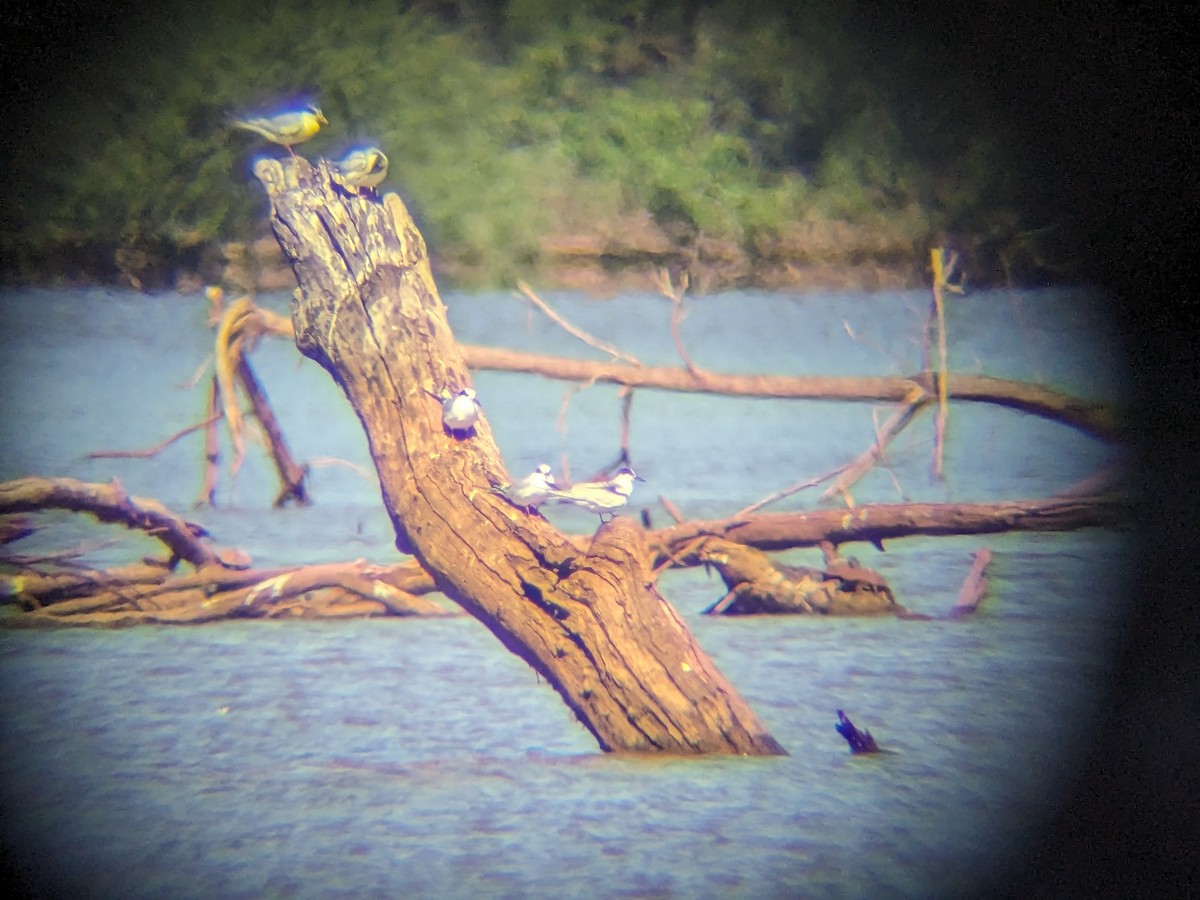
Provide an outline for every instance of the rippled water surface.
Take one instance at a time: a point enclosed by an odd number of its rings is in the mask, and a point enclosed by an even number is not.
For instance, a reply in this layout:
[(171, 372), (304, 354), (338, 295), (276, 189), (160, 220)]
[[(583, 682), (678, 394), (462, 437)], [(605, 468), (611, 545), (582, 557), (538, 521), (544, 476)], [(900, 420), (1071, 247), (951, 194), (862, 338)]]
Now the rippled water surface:
[[(791, 756), (774, 759), (643, 760), (606, 757), (551, 690), (472, 619), (332, 622), (233, 622), (201, 627), (0, 634), (0, 673), (5, 691), (0, 768), (5, 840), (47, 879), (90, 897), (674, 897), (885, 896), (967, 892), (1000, 879), (1038, 833), (1099, 712), (1112, 648), (1122, 629), (1125, 534), (1091, 530), (1074, 534), (925, 538), (847, 549), (891, 579), (901, 602), (920, 613), (946, 612), (978, 546), (994, 551), (992, 595), (977, 616), (959, 621), (710, 619), (698, 614), (724, 590), (701, 571), (668, 574), (661, 589)], [(0, 293), (5, 403), (0, 426), (0, 479), (35, 474), (109, 480), (186, 510), (200, 490), (202, 448), (194, 435), (149, 460), (86, 460), (88, 450), (147, 447), (204, 416), (204, 386), (185, 388), (212, 345), (202, 300), (174, 295), (33, 291)], [(632, 404), (632, 459), (648, 481), (637, 496), (660, 522), (659, 493), (695, 516), (726, 514), (783, 486), (826, 471), (865, 449), (873, 437), (872, 405), (750, 400), (638, 391)], [(682, 334), (697, 364), (713, 370), (786, 374), (902, 374), (918, 370), (925, 294), (894, 294), (728, 294), (694, 300)], [(858, 502), (1044, 497), (1090, 474), (1110, 456), (1107, 446), (1066, 427), (993, 406), (952, 406), (945, 484), (930, 481), (931, 422), (918, 419), (854, 493)], [(1117, 399), (1122, 382), (1118, 350), (1087, 293), (976, 293), (950, 306), (951, 364), (959, 370), (1040, 381), (1093, 399)], [(255, 448), (234, 483), (222, 476), (218, 510), (190, 512), (223, 544), (244, 548), (260, 564), (396, 558), (376, 483), (337, 463), (313, 467), (314, 507), (273, 511), (274, 476)], [(620, 401), (611, 385), (574, 392), (559, 426), (567, 386), (536, 377), (480, 372), (475, 383), (511, 471), (568, 458), (577, 477), (610, 462), (618, 450)], [(327, 375), (282, 342), (265, 341), (252, 359), (299, 459), (370, 465), (359, 423)], [(573, 321), (648, 363), (677, 364), (665, 300), (645, 295), (601, 301), (553, 294), (548, 299)], [(459, 340), (599, 358), (517, 299), (499, 295), (446, 297)], [(126, 560), (152, 546), (65, 517), (60, 530), (12, 545), (25, 553), (86, 539), (99, 562)], [(894, 753), (853, 759), (832, 726), (841, 707)], [(549, 511), (563, 529), (589, 528), (589, 516)], [(776, 505), (779, 510), (817, 506), (811, 490)], [(794, 550), (785, 559), (811, 563), (814, 553)], [(285, 311), (286, 296), (263, 301)]]

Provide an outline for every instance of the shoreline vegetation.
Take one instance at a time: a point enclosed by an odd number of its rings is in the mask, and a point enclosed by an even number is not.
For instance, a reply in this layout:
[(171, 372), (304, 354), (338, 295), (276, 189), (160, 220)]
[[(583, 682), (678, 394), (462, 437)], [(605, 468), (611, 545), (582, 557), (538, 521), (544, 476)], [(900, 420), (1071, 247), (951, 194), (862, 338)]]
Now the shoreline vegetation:
[[(624, 291), (651, 292), (657, 290), (663, 269), (676, 275), (687, 271), (692, 291), (700, 294), (733, 288), (857, 290), (921, 288), (929, 283), (928, 266), (903, 249), (856, 246), (854, 229), (836, 222), (820, 233), (813, 227), (790, 247), (777, 247), (757, 258), (731, 242), (702, 241), (698, 247), (675, 246), (646, 216), (641, 221), (605, 227), (600, 233), (548, 237), (530, 268), (530, 278), (549, 290), (576, 290), (603, 296)], [(293, 289), (296, 281), (274, 237), (266, 236), (247, 242), (228, 242), (218, 248), (221, 265), (215, 281), (250, 294)], [(435, 247), (431, 251), (433, 269), (440, 282), (497, 288), (488, 278), (493, 273), (451, 253), (440, 257)], [(206, 285), (199, 272), (182, 271), (171, 286), (191, 293)], [(840, 234), (850, 238), (843, 244), (829, 240)]]
[(927, 285), (930, 247), (954, 249), (968, 283), (1017, 285), (1078, 280), (1082, 263), (1070, 223), (1046, 206), (1028, 170), (1030, 152), (995, 111), (986, 87), (907, 35), (888, 36), (845, 5), (816, 3), (796, 11), (709, 0), (666, 6), (645, 0), (581, 3), (362, 0), (351, 15), (333, 16), (319, 3), (304, 9), (253, 9), (238, 0), (220, 0), (199, 28), (186, 15), (149, 20), (120, 42), (95, 41), (68, 81), (23, 100), (33, 126), (17, 149), (0, 220), (0, 275), (5, 283), (99, 283), (190, 291), (213, 282), (252, 292), (294, 287), (294, 278), (269, 233), (260, 189), (250, 173), (256, 159), (284, 152), (228, 127), (229, 114), (284, 104), (319, 102), (330, 123), (297, 151), (314, 162), (369, 142), (386, 150), (392, 165), (380, 192), (399, 191), (429, 242), (435, 271), (451, 289), (499, 288), (526, 279), (547, 288), (606, 292), (652, 288), (657, 271), (687, 272), (695, 293), (737, 288), (878, 289)]

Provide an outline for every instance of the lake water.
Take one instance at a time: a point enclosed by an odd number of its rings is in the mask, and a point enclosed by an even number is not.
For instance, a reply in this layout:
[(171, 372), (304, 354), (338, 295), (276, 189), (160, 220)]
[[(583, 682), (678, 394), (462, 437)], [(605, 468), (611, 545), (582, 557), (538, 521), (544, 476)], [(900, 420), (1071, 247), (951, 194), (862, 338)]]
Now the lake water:
[[(701, 571), (668, 573), (659, 586), (790, 756), (783, 758), (628, 759), (601, 754), (555, 693), (472, 619), (224, 623), (200, 627), (0, 633), (3, 841), (37, 880), (78, 897), (884, 897), (971, 893), (1001, 883), (1038, 837), (1103, 710), (1113, 650), (1126, 617), (1124, 571), (1132, 553), (1128, 533), (1095, 529), (1070, 534), (911, 539), (845, 550), (885, 574), (910, 610), (937, 615), (952, 606), (976, 548), (994, 552), (992, 595), (976, 616), (957, 621), (839, 620), (775, 617), (713, 619), (698, 615), (724, 588)], [(132, 493), (156, 497), (207, 526), (221, 545), (244, 548), (258, 565), (397, 558), (376, 482), (339, 463), (314, 466), (311, 508), (272, 510), (275, 476), (255, 446), (235, 482), (223, 471), (216, 510), (188, 511), (201, 486), (202, 440), (197, 433), (148, 460), (86, 460), (88, 450), (145, 448), (204, 416), (206, 386), (183, 387), (204, 362), (213, 341), (202, 298), (102, 290), (0, 292), (4, 401), (0, 430), (0, 479), (36, 474), (119, 481)], [(866, 449), (885, 405), (737, 399), (638, 391), (632, 405), (631, 459), (647, 481), (633, 498), (663, 524), (659, 493), (695, 517), (727, 514), (784, 486), (829, 470)], [(693, 299), (682, 333), (696, 364), (719, 371), (788, 374), (904, 374), (918, 370), (927, 294), (729, 294)], [(1062, 425), (984, 404), (954, 404), (950, 416), (944, 484), (930, 481), (931, 419), (917, 420), (854, 492), (857, 502), (1045, 497), (1090, 474), (1111, 456), (1111, 448)], [(1084, 291), (981, 292), (950, 301), (950, 365), (960, 371), (1035, 380), (1094, 399), (1119, 400), (1124, 381), (1119, 346), (1096, 299)], [(480, 371), (474, 381), (510, 471), (521, 475), (543, 460), (584, 477), (617, 456), (620, 430), (617, 388), (597, 385), (572, 395), (560, 428), (566, 385), (537, 377)], [(252, 359), (298, 459), (371, 465), (358, 421), (329, 377), (283, 341), (265, 340)], [(572, 321), (648, 363), (677, 364), (665, 299), (644, 294), (602, 301), (552, 293), (545, 298)], [(446, 296), (459, 340), (600, 359), (512, 294)], [(91, 541), (90, 560), (115, 564), (152, 549), (150, 541), (57, 515), (57, 525), (9, 548), (22, 553)], [(854, 759), (833, 727), (840, 707), (894, 754)], [(547, 515), (565, 531), (593, 528), (593, 516), (555, 508)], [(771, 507), (780, 511), (818, 506), (811, 490)], [(814, 550), (782, 554), (800, 565), (820, 558)], [(286, 311), (284, 294), (259, 301)]]

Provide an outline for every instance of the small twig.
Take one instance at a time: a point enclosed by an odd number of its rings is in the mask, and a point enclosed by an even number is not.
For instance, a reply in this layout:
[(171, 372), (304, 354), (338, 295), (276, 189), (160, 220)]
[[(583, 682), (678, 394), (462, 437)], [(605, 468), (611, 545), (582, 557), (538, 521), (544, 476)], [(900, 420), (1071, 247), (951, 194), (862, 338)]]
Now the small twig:
[(914, 385), (902, 404), (897, 407), (882, 427), (876, 430), (875, 442), (854, 460), (847, 464), (837, 481), (822, 493), (821, 499), (828, 499), (836, 494), (841, 494), (848, 507), (853, 508), (854, 503), (848, 489), (871, 469), (883, 457), (885, 448), (930, 400), (928, 396), (922, 388)]
[(209, 305), (209, 309), (208, 320), (210, 325), (214, 326), (218, 324), (223, 314), (223, 310), (224, 292), (222, 288), (214, 285), (206, 286), (204, 293)]
[(691, 359), (681, 338), (680, 325), (687, 314), (682, 303), (683, 297), (689, 285), (689, 274), (685, 271), (681, 273), (678, 285), (673, 284), (668, 270), (661, 266), (656, 273), (657, 286), (662, 294), (672, 302), (672, 312), (670, 326), (673, 340), (678, 353), (688, 372), (698, 378), (703, 378), (703, 372)]
[(684, 559), (697, 551), (710, 539), (710, 535), (703, 535), (688, 543), (679, 550), (671, 554), (653, 570), (651, 581), (656, 581), (663, 571), (676, 566)]
[(616, 358), (638, 366), (643, 364), (634, 357), (621, 351), (614, 346), (598, 339), (572, 324), (555, 311), (535, 294), (524, 280), (519, 280), (517, 286), (521, 293), (553, 321), (569, 333), (591, 347), (602, 351)]
[(890, 359), (894, 365), (896, 371), (904, 371), (906, 364), (902, 358), (876, 342), (867, 340), (855, 331), (847, 320), (843, 320), (843, 329), (851, 340), (863, 344), (879, 354)]
[(852, 464), (846, 463), (828, 472), (805, 481), (797, 483), (773, 493), (733, 514), (733, 518), (739, 518), (751, 514), (768, 505), (805, 489), (814, 487), (827, 480), (836, 476), (848, 468)]
[(334, 457), (319, 457), (308, 460), (309, 467), (314, 468), (341, 466), (349, 469), (368, 481), (374, 480), (376, 476), (374, 474), (363, 467), (346, 460)]
[(214, 361), (214, 354), (209, 353), (201, 364), (187, 380), (178, 386), (181, 389), (189, 390), (195, 387)]
[(223, 407), (220, 402), (220, 389), (219, 380), (215, 373), (211, 379), (208, 401), (208, 410), (209, 418), (205, 437), (204, 476), (200, 495), (195, 505), (211, 507), (215, 506), (215, 495), (218, 473), (219, 451), (219, 437), (216, 422), (221, 415)]
[(564, 391), (562, 403), (556, 421), (555, 426), (565, 440), (567, 433), (567, 417), (571, 400), (573, 396), (594, 385), (597, 379), (593, 378), (586, 381), (573, 385)]
[(889, 459), (885, 456), (879, 460), (879, 464), (889, 476), (892, 482), (897, 495), (901, 500), (905, 500), (909, 499)]
[(621, 399), (622, 403), (620, 438), (620, 445), (623, 458), (628, 462), (630, 443), (630, 421), (631, 407), (634, 394), (634, 388), (627, 386), (622, 386), (618, 391), (618, 395)]
[(139, 450), (111, 450), (91, 451), (85, 456), (89, 459), (108, 458), (151, 458), (175, 442), (189, 434), (200, 429), (205, 428), (222, 417), (222, 412), (217, 412), (202, 421), (186, 427), (177, 432), (150, 448)]
[(231, 477), (236, 476), (244, 458), (245, 450), (243, 431), (243, 419), (235, 391), (236, 366), (240, 353), (240, 337), (237, 327), (247, 315), (253, 304), (249, 297), (243, 297), (223, 313), (217, 331), (215, 342), (215, 369), (220, 399), (234, 449), (233, 460), (230, 469)]
[(944, 310), (944, 292), (949, 275), (957, 259), (956, 254), (952, 254), (947, 266), (943, 249), (939, 247), (931, 250), (933, 277), (932, 291), (936, 315), (939, 362), (936, 382), (938, 406), (935, 429), (933, 475), (936, 480), (944, 480), (944, 451), (945, 433), (948, 416), (948, 378), (947, 341)]
[(736, 598), (737, 592), (737, 588), (732, 588), (723, 597), (701, 611), (701, 615), (718, 615), (723, 613), (731, 605)]

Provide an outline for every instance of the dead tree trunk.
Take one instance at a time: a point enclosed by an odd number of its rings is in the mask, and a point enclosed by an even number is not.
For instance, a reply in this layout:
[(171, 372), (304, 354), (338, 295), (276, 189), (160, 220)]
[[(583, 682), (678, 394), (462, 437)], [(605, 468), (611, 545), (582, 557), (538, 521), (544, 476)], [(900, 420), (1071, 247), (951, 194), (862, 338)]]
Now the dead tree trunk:
[(392, 193), (379, 201), (345, 195), (334, 186), (328, 162), (314, 167), (298, 159), (260, 161), (255, 170), (271, 201), (273, 229), (296, 274), (300, 286), (292, 309), (297, 344), (302, 352), (322, 365), (342, 388), (364, 426), (400, 551), (413, 553), (446, 594), (482, 621), (498, 638), (551, 683), (606, 751), (777, 754), (785, 752), (699, 647), (672, 607), (651, 586), (645, 534), (631, 518), (619, 518), (601, 528), (583, 554), (543, 519), (525, 514), (489, 491), (489, 484), (508, 480), (487, 422), (481, 418), (471, 439), (459, 440), (443, 432), (439, 403), (430, 397), (444, 387), (469, 385), (469, 376), (432, 277), (424, 242), (402, 201)]

